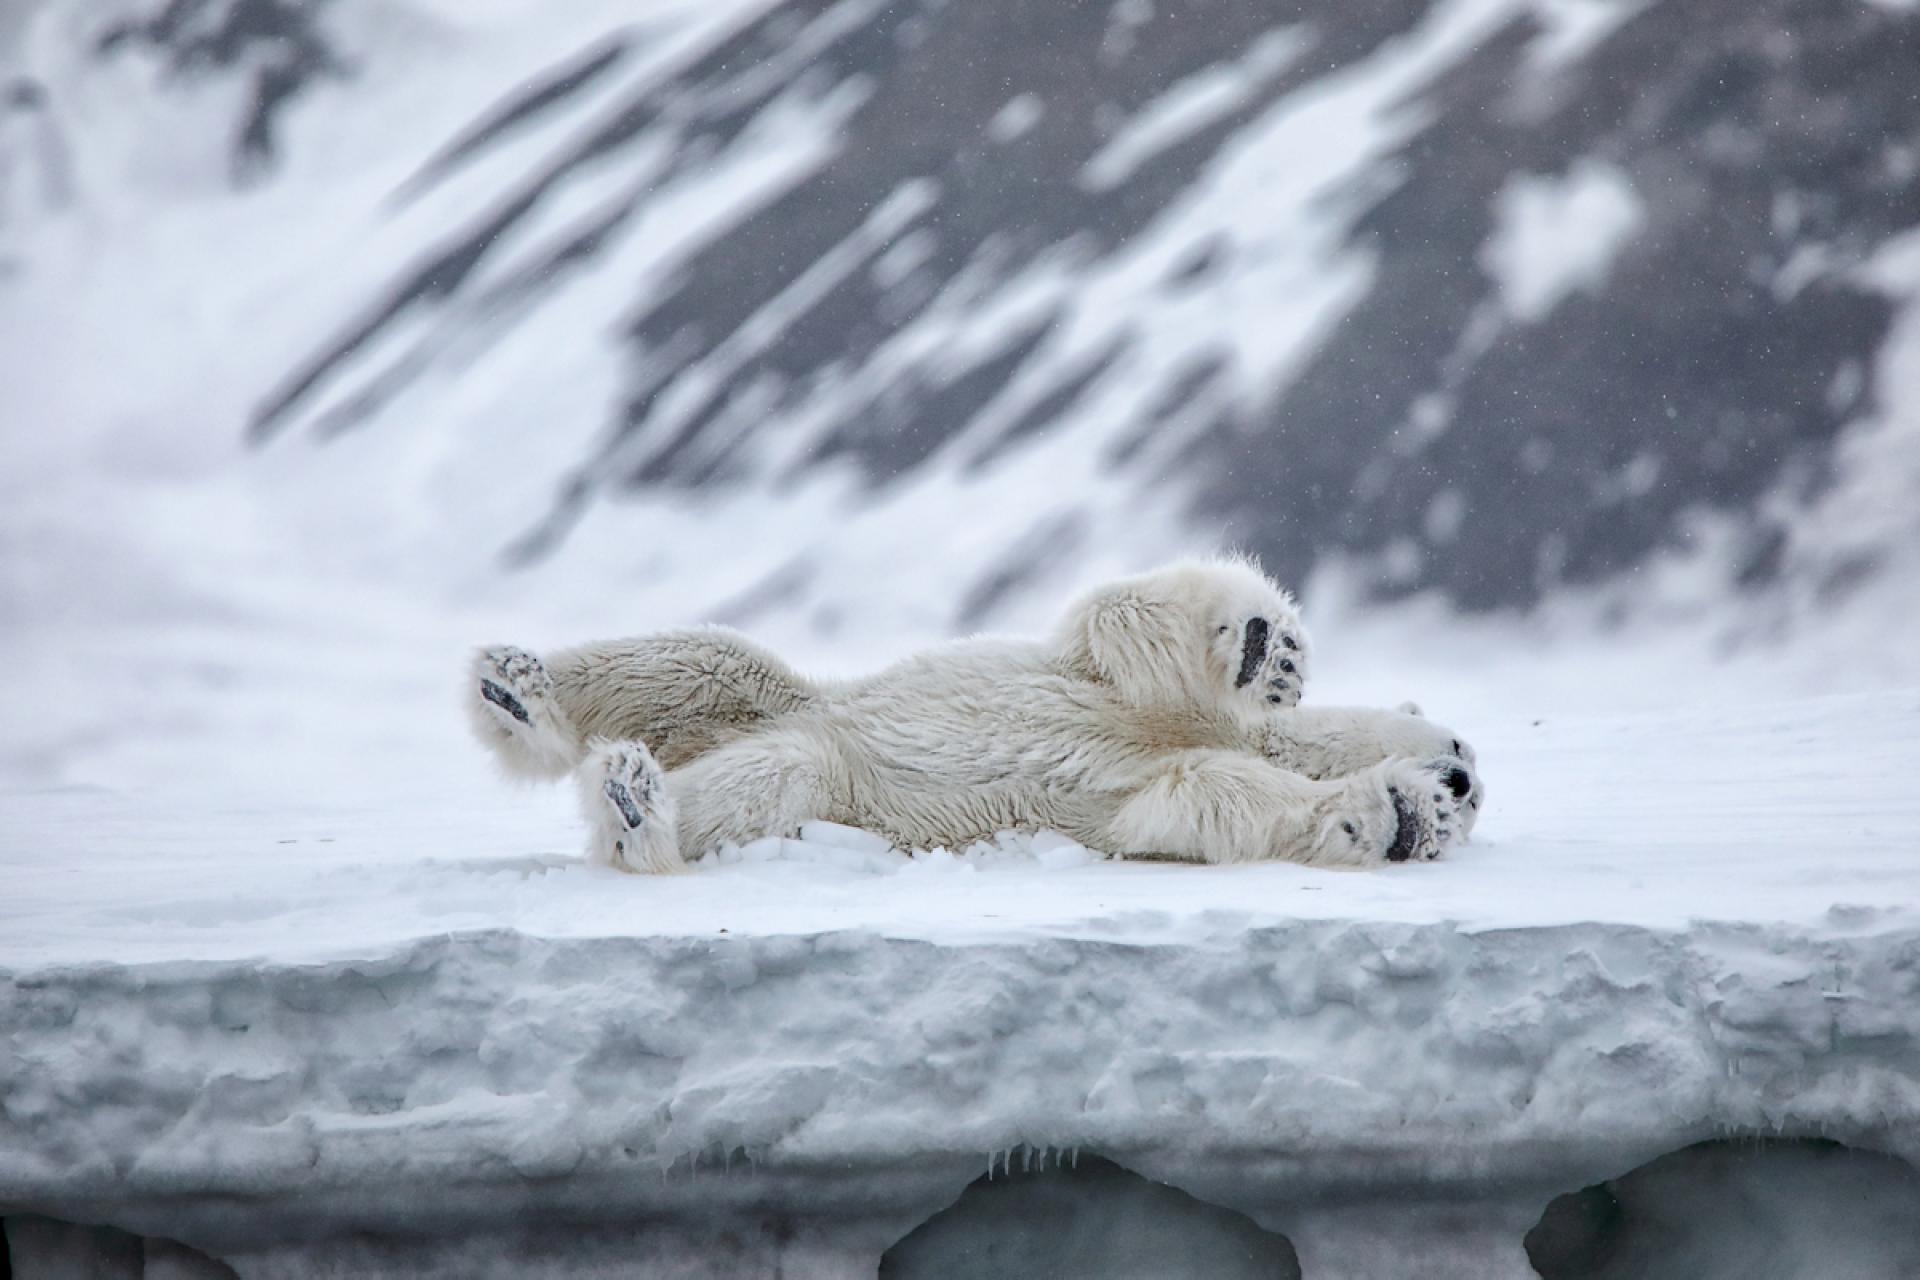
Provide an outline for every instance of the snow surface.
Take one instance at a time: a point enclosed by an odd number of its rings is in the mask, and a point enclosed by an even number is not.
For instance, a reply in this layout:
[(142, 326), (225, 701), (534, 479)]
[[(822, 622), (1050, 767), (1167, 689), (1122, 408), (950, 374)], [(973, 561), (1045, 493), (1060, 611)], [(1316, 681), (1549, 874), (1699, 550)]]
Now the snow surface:
[(1920, 692), (1820, 698), (1748, 708), (1533, 719), (1448, 718), (1475, 742), (1491, 800), (1476, 837), (1441, 864), (1356, 874), (1279, 865), (1221, 868), (1109, 862), (1052, 833), (908, 855), (867, 834), (826, 824), (707, 857), (691, 875), (639, 879), (583, 862), (570, 790), (532, 791), (494, 782), (475, 752), (459, 758), (474, 771), (466, 786), (423, 785), (412, 793), (273, 796), (90, 786), (7, 791), (0, 963), (15, 970), (98, 961), (323, 961), (446, 934), (501, 929), (541, 938), (803, 935), (847, 929), (944, 944), (1047, 935), (1198, 944), (1308, 919), (1450, 924), (1472, 930), (1599, 923), (1677, 930), (1694, 921), (1768, 921), (1843, 933), (1920, 925), (1920, 865), (1909, 840), (1920, 818)]
[[(0, 1023), (10, 1064), (0, 1153), (0, 1203), (168, 1235), (235, 1262), (243, 1275), (305, 1275), (296, 1259), (330, 1257), (357, 1273), (477, 1274), (472, 1234), (503, 1212), (665, 1220), (681, 1232), (798, 1213), (810, 1243), (732, 1255), (730, 1266), (852, 1276), (1009, 1152), (1098, 1152), (1289, 1235), (1310, 1275), (1373, 1275), (1367, 1249), (1443, 1251), (1458, 1275), (1525, 1275), (1520, 1240), (1551, 1199), (1698, 1140), (1730, 1133), (1831, 1137), (1918, 1160), (1920, 869), (1909, 838), (1920, 819), (1920, 693), (1614, 714), (1468, 717), (1491, 793), (1475, 842), (1442, 863), (1367, 873), (1113, 863), (1047, 835), (913, 857), (831, 824), (718, 856), (677, 878), (630, 877), (582, 863), (561, 795), (480, 784), (265, 800), (136, 786), (16, 788), (3, 796)], [(373, 1258), (341, 1232), (426, 1233), (417, 1250)], [(648, 1245), (706, 1257), (698, 1230), (690, 1243)]]

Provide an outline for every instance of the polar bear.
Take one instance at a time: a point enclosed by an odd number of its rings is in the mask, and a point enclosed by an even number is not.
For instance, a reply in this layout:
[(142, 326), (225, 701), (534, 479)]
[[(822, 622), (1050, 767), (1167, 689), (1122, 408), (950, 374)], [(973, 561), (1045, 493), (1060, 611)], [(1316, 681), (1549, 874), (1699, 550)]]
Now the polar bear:
[(790, 832), (820, 818), (874, 830), (904, 847), (958, 847), (1006, 829), (1052, 828), (1109, 853), (1221, 862), (1280, 859), (1335, 867), (1436, 858), (1459, 829), (1473, 782), (1459, 753), (1380, 757), (1348, 770), (1353, 743), (1312, 750), (1308, 734), (1276, 732), (1273, 720), (1298, 706), (1311, 655), (1292, 598), (1248, 561), (1217, 560), (1180, 563), (1099, 588), (1076, 602), (1047, 640), (973, 639), (934, 649), (862, 679), (810, 682), (760, 646), (724, 628), (698, 628), (585, 646), (541, 658), (507, 646), (477, 654), (467, 703), (477, 732), (510, 772), (529, 777), (577, 776), (589, 823), (591, 855), (625, 871), (664, 872), (719, 844)]

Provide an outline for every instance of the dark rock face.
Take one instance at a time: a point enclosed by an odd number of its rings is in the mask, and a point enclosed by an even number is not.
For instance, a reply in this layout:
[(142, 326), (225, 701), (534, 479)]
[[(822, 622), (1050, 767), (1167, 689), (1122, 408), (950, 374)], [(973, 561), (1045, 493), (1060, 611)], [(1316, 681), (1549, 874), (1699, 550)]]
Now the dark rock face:
[[(585, 505), (629, 488), (770, 485), (833, 463), (884, 486), (936, 465), (983, 466), (1084, 413), (1108, 415), (1102, 457), (1146, 488), (1176, 477), (1206, 520), (1295, 581), (1330, 551), (1360, 555), (1383, 593), (1437, 587), (1468, 608), (1527, 605), (1559, 583), (1604, 580), (1681, 541), (1693, 512), (1730, 515), (1746, 541), (1744, 580), (1765, 581), (1786, 537), (1759, 500), (1817, 492), (1837, 433), (1878, 405), (1873, 365), (1894, 309), (1851, 270), (1920, 214), (1920, 12), (1839, 0), (1704, 0), (1642, 7), (1559, 65), (1543, 65), (1544, 26), (1525, 3), (1411, 81), (1398, 100), (1399, 131), (1339, 199), (1339, 249), (1370, 268), (1346, 308), (1275, 379), (1234, 375), (1258, 339), (1230, 309), (1188, 360), (1137, 385), (1154, 343), (1147, 314), (1248, 278), (1243, 249), (1216, 234), (1196, 234), (1129, 316), (1103, 316), (1104, 338), (1073, 346), (1077, 285), (1040, 290), (991, 343), (902, 342), (953, 311), (998, 306), (1040, 277), (1090, 280), (1166, 229), (1185, 199), (1274, 113), (1368, 74), (1447, 11), (1415, 0), (1274, 4), (1243, 0), (1105, 5), (792, 0), (743, 25), (698, 57), (633, 85), (391, 282), (383, 296), (266, 396), (251, 429), (261, 443), (294, 428), (333, 433), (367, 423), (418, 369), (368, 370), (366, 352), (400, 323), (512, 325), (579, 273), (598, 270), (658, 192), (738, 151), (767, 120), (800, 104), (835, 118), (833, 156), (706, 228), (690, 250), (642, 283), (625, 337), (629, 391), (603, 455), (584, 459), (545, 523), (510, 548), (525, 560), (552, 549)], [(152, 20), (115, 27), (102, 47), (136, 39), (164, 46), (176, 65), (250, 66), (259, 88), (240, 145), (270, 155), (276, 104), (340, 64), (291, 0), (172, 0)], [(1534, 311), (1512, 306), (1486, 256), (1517, 182), (1565, 183), (1597, 171), (1633, 205), (1632, 220), (1594, 278)], [(401, 195), (415, 195), (619, 71), (645, 31), (609, 32), (446, 142)], [(584, 172), (660, 167), (511, 271), (480, 276), (506, 239)], [(1173, 85), (1226, 69), (1237, 91), (1139, 160), (1090, 179), (1090, 162)], [(248, 32), (270, 29), (274, 57), (255, 56)]]
[(290, 101), (321, 78), (342, 76), (346, 68), (321, 31), (317, 17), (330, 0), (168, 0), (150, 13), (112, 23), (100, 33), (95, 48), (102, 57), (143, 49), (157, 56), (172, 75), (241, 74), (251, 90), (233, 141), (233, 167), (237, 181), (257, 176), (271, 165), (277, 150), (276, 123)]
[[(1516, 40), (1499, 41), (1428, 89), (1439, 115), (1399, 156), (1407, 180), (1364, 216), (1356, 231), (1381, 251), (1378, 283), (1274, 407), (1263, 432), (1233, 437), (1217, 458), (1221, 481), (1282, 561), (1297, 563), (1328, 542), (1363, 551), (1418, 532), (1417, 517), (1449, 486), (1466, 496), (1465, 536), (1425, 557), (1417, 583), (1442, 586), (1468, 606), (1526, 601), (1558, 579), (1589, 580), (1632, 566), (1675, 534), (1679, 515), (1700, 505), (1750, 515), (1750, 575), (1763, 574), (1779, 536), (1751, 506), (1774, 485), (1817, 485), (1834, 434), (1872, 398), (1870, 364), (1891, 320), (1886, 299), (1828, 272), (1793, 288), (1781, 274), (1797, 253), (1832, 253), (1836, 266), (1855, 263), (1890, 234), (1920, 222), (1920, 184), (1912, 170), (1920, 101), (1908, 69), (1920, 64), (1920, 21), (1858, 5), (1659, 5), (1630, 20), (1529, 111), (1510, 94)], [(1598, 156), (1627, 174), (1647, 213), (1600, 293), (1571, 298), (1532, 324), (1504, 323), (1448, 370), (1489, 289), (1471, 264), (1489, 231), (1493, 199), (1511, 172), (1563, 173), (1582, 156)], [(1421, 395), (1445, 390), (1454, 427), (1357, 487), (1355, 462), (1386, 456)], [(1609, 485), (1639, 459), (1647, 484)], [(1284, 525), (1258, 519), (1259, 510), (1278, 507), (1294, 517)], [(1260, 461), (1276, 454), (1295, 460), (1281, 475)]]

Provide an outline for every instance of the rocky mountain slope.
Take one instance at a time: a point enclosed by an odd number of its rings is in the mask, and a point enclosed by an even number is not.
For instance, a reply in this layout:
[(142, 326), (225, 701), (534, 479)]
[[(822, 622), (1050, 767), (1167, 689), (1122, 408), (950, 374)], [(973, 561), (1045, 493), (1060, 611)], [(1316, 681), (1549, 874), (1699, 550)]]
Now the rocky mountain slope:
[[(505, 564), (546, 563), (594, 510), (648, 496), (830, 491), (860, 510), (931, 487), (1030, 494), (995, 544), (964, 560), (969, 618), (987, 617), (1024, 576), (1108, 546), (1146, 508), (1193, 537), (1247, 545), (1295, 581), (1338, 558), (1378, 592), (1436, 588), (1467, 608), (1532, 604), (1559, 585), (1617, 581), (1669, 553), (1711, 553), (1717, 576), (1751, 588), (1790, 573), (1829, 587), (1867, 575), (1912, 524), (1849, 538), (1890, 456), (1912, 471), (1920, 390), (1906, 315), (1920, 215), (1920, 12), (1895, 4), (1506, 0), (1065, 4), (734, 0), (711, 6), (457, 6), (360, 0), (169, 0), (50, 12), (22, 24), (14, 116), (42, 115), (83, 151), (108, 79), (159, 102), (199, 104), (232, 201), (346, 172), (396, 178), (343, 229), (282, 224), (283, 250), (351, 260), (350, 281), (313, 300), (282, 343), (231, 369), (246, 404), (218, 426), (271, 451), (354, 433), (460, 439), (465, 400), (509, 366), (537, 386), (591, 365), (601, 393), (562, 429), (525, 420), (518, 438), (481, 445), (495, 473), (545, 450), (538, 484), (488, 538)], [(801, 591), (831, 555), (796, 554), (763, 588)], [(125, 198), (120, 171), (83, 165), (79, 202)], [(352, 111), (356, 97), (381, 102), (376, 135)], [(390, 107), (432, 96), (436, 108), (414, 119)], [(531, 354), (566, 350), (561, 372)], [(302, 169), (302, 147), (335, 166)]]

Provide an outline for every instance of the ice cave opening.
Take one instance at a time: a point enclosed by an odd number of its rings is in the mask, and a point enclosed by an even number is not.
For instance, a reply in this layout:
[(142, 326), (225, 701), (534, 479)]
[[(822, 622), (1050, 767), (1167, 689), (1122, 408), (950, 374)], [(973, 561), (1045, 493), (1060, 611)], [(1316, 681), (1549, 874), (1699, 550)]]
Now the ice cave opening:
[(1735, 1138), (1702, 1142), (1657, 1158), (1620, 1177), (1554, 1198), (1524, 1241), (1529, 1261), (1544, 1280), (1885, 1280), (1920, 1275), (1920, 1171), (1892, 1156), (1821, 1140)]
[(1014, 1274), (1056, 1277), (1101, 1277), (1113, 1280), (1173, 1280), (1178, 1277), (1206, 1277), (1210, 1280), (1299, 1280), (1302, 1274), (1293, 1246), (1285, 1236), (1268, 1232), (1244, 1215), (1148, 1179), (1107, 1159), (1084, 1155), (1031, 1168), (1017, 1151), (1007, 1159), (1005, 1169), (976, 1179), (957, 1200), (906, 1235), (883, 1255), (879, 1272), (883, 1280), (994, 1280)]

